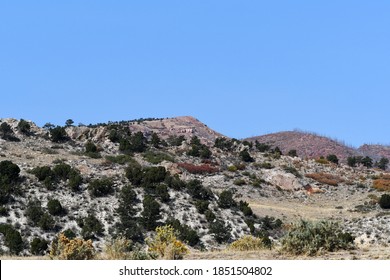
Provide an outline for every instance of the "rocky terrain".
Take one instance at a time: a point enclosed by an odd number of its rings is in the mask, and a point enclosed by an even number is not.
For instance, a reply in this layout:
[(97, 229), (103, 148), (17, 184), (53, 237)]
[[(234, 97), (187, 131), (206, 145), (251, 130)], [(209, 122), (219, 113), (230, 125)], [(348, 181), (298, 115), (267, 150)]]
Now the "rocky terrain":
[[(49, 243), (61, 232), (67, 232), (79, 237), (92, 239), (97, 250), (103, 250), (105, 243), (117, 236), (125, 236), (142, 246), (158, 225), (172, 224), (191, 249), (193, 258), (199, 258), (201, 251), (212, 252), (224, 250), (228, 244), (245, 235), (266, 236), (277, 246), (291, 223), (301, 220), (334, 220), (355, 237), (356, 246), (365, 252), (371, 248), (382, 255), (363, 255), (369, 258), (388, 258), (390, 235), (389, 210), (383, 209), (378, 202), (389, 184), (385, 170), (361, 166), (351, 167), (343, 163), (347, 157), (356, 155), (387, 156), (377, 148), (357, 150), (327, 138), (299, 132), (287, 132), (247, 139), (269, 144), (271, 148), (260, 152), (252, 142), (234, 140), (224, 137), (192, 117), (179, 117), (168, 119), (150, 119), (85, 126), (39, 127), (32, 122), (12, 119), (1, 119), (0, 143), (1, 205), (0, 225), (9, 225), (20, 234), (24, 246), (13, 248), (21, 255), (31, 255), (34, 239)], [(5, 254), (12, 253), (4, 231), (0, 231), (1, 251)], [(318, 157), (333, 154), (341, 159), (339, 165)], [(286, 155), (290, 149), (296, 149), (298, 157)], [(281, 153), (271, 147), (280, 147)], [(204, 258), (215, 258), (206, 254)], [(265, 255), (276, 256), (274, 252)], [(225, 258), (232, 258), (228, 252)]]

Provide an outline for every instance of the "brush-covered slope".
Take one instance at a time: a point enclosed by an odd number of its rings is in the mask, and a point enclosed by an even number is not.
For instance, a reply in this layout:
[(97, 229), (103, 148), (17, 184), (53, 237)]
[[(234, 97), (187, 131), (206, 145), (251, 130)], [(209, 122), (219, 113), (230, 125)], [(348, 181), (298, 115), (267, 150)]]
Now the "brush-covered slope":
[[(327, 219), (339, 221), (346, 230), (354, 234), (360, 244), (383, 244), (389, 242), (390, 229), (387, 215), (384, 215), (378, 203), (381, 194), (376, 188), (385, 188), (390, 184), (387, 176), (381, 171), (360, 166), (355, 168), (307, 159), (332, 153), (342, 157), (335, 149), (340, 145), (320, 137), (297, 135), (293, 137), (310, 143), (298, 150), (298, 146), (282, 146), (282, 141), (274, 144), (283, 150), (284, 156), (273, 150), (262, 152), (248, 142), (221, 137), (191, 116), (171, 119), (119, 122), (87, 126), (47, 127), (41, 128), (28, 121), (9, 119), (0, 119), (0, 244), (2, 253), (23, 254), (27, 255), (47, 253), (51, 243), (60, 232), (86, 239), (92, 239), (96, 250), (103, 250), (108, 241), (122, 235), (145, 249), (147, 237), (153, 236), (156, 226), (168, 224), (174, 227), (180, 239), (193, 249), (209, 250), (226, 248), (230, 243), (246, 235), (261, 237), (277, 246), (288, 227), (281, 226), (301, 219)], [(302, 154), (305, 148), (314, 152), (314, 143), (324, 141), (321, 154)], [(286, 156), (288, 149), (296, 149), (303, 158)], [(35, 251), (37, 243), (49, 245), (44, 251)], [(284, 140), (288, 142), (292, 135), (286, 132)], [(325, 148), (325, 142), (332, 144), (333, 149)]]
[(327, 155), (332, 154), (336, 155), (341, 160), (345, 162), (348, 157), (353, 156), (360, 155), (359, 151), (347, 146), (340, 142), (327, 137), (321, 136), (315, 134), (296, 131), (286, 131), (248, 138), (248, 141), (257, 141), (261, 143), (265, 143), (270, 145), (273, 147), (279, 147), (283, 154), (287, 154), (290, 150), (296, 150), (299, 157), (304, 158), (318, 158), (322, 156), (326, 157)]
[(358, 151), (365, 155), (377, 160), (383, 157), (385, 158), (389, 158), (390, 160), (390, 146), (381, 145), (365, 144), (358, 148)]

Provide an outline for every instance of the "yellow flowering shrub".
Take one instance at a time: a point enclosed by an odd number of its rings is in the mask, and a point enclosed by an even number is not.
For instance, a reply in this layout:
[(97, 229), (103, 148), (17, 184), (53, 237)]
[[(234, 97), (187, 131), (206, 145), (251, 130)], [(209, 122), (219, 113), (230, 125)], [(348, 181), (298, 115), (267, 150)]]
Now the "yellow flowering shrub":
[(156, 227), (156, 234), (154, 239), (148, 239), (147, 242), (150, 252), (157, 253), (161, 258), (168, 259), (182, 259), (184, 255), (188, 253), (188, 249), (185, 244), (178, 240), (175, 234), (172, 226), (166, 225), (167, 226)]
[(51, 247), (50, 256), (53, 259), (68, 260), (89, 260), (95, 258), (95, 250), (92, 244), (92, 240), (85, 240), (77, 238), (73, 239), (69, 239), (62, 233), (60, 233), (57, 239), (54, 240)]

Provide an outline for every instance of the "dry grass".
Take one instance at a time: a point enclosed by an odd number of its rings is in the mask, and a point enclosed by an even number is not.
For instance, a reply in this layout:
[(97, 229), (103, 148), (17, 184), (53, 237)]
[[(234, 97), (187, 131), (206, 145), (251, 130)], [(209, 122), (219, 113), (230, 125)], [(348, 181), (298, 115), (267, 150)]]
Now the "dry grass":
[(232, 251), (228, 250), (210, 251), (202, 252), (193, 250), (189, 254), (185, 256), (185, 259), (192, 260), (200, 260), (204, 259), (215, 260), (311, 260), (315, 259), (320, 260), (374, 260), (372, 259), (386, 260), (390, 260), (390, 247), (376, 246), (369, 246), (371, 247), (358, 248), (354, 250), (342, 250), (335, 252), (326, 252), (323, 254), (314, 256), (302, 255), (297, 256), (295, 255), (286, 253), (281, 251), (279, 247), (271, 250), (267, 249), (250, 251)]
[[(254, 251), (261, 250), (267, 248), (266, 244), (264, 239), (252, 236), (246, 235), (230, 244), (228, 248), (229, 249), (235, 251)], [(271, 247), (271, 245), (267, 246)]]
[(314, 179), (315, 180), (323, 184), (331, 185), (334, 186), (338, 186), (338, 184), (344, 182), (344, 181), (341, 177), (334, 175), (326, 173), (321, 172), (319, 173), (311, 173), (304, 175), (308, 178)]
[(384, 176), (383, 176), (379, 179), (374, 180), (373, 183), (373, 188), (374, 188), (379, 191), (390, 191), (390, 176), (388, 175)]
[(219, 171), (219, 169), (211, 166), (207, 164), (197, 165), (192, 164), (188, 163), (179, 163), (178, 166), (184, 169), (190, 173), (193, 174), (206, 174), (215, 173)]
[(321, 158), (319, 158), (315, 160), (317, 163), (324, 164), (329, 164), (330, 163), (327, 159)]

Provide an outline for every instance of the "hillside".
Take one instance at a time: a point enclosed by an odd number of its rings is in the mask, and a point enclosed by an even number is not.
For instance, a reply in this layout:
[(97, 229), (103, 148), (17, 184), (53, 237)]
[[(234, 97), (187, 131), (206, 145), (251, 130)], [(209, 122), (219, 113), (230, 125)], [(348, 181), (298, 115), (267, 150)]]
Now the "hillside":
[(380, 145), (371, 145), (365, 144), (358, 148), (358, 151), (363, 154), (377, 160), (378, 159), (382, 157), (389, 158), (390, 158), (390, 146)]
[[(359, 167), (352, 168), (343, 164), (320, 163), (310, 158), (316, 157), (314, 145), (318, 140), (321, 144), (318, 149), (325, 155), (333, 152), (342, 158), (342, 144), (319, 137), (285, 133), (285, 142), (294, 137), (310, 144), (291, 146), (280, 147), (285, 155), (285, 149), (296, 148), (302, 158), (283, 155), (270, 151), (262, 152), (245, 142), (225, 138), (192, 117), (144, 120), (77, 127), (73, 126), (40, 128), (33, 123), (12, 119), (0, 119), (0, 146), (0, 237), (1, 251), (6, 254), (30, 255), (47, 253), (53, 240), (62, 232), (85, 239), (91, 239), (96, 250), (101, 253), (110, 241), (121, 235), (136, 244), (131, 250), (147, 250), (147, 239), (152, 237), (157, 226), (168, 224), (174, 227), (180, 239), (198, 256), (196, 252), (224, 250), (234, 241), (246, 235), (252, 235), (278, 248), (291, 223), (301, 220), (330, 220), (339, 222), (343, 229), (354, 235), (356, 246), (361, 250), (378, 246), (387, 252), (390, 233), (388, 218), (389, 211), (381, 208), (378, 202), (383, 193), (378, 188), (390, 185), (383, 170)], [(44, 249), (35, 252), (37, 238)], [(265, 138), (256, 138), (266, 142)]]
[(351, 147), (349, 147), (338, 141), (311, 133), (295, 131), (286, 131), (248, 138), (245, 140), (250, 141), (256, 141), (269, 144), (273, 147), (279, 147), (283, 154), (287, 154), (290, 150), (296, 150), (299, 157), (306, 158), (318, 158), (322, 156), (325, 157), (330, 154), (335, 154), (341, 161), (346, 162), (346, 159), (351, 156), (357, 156), (362, 155), (359, 151)]
[(215, 139), (223, 135), (209, 128), (203, 123), (193, 117), (189, 116), (181, 116), (183, 117), (168, 118), (156, 120), (147, 121), (139, 122), (131, 122), (129, 125), (131, 131), (141, 131), (147, 137), (156, 132), (158, 136), (163, 139), (166, 139), (170, 136), (174, 135), (178, 136), (182, 135), (189, 139), (193, 136), (197, 136), (203, 141), (209, 143), (214, 143)]

